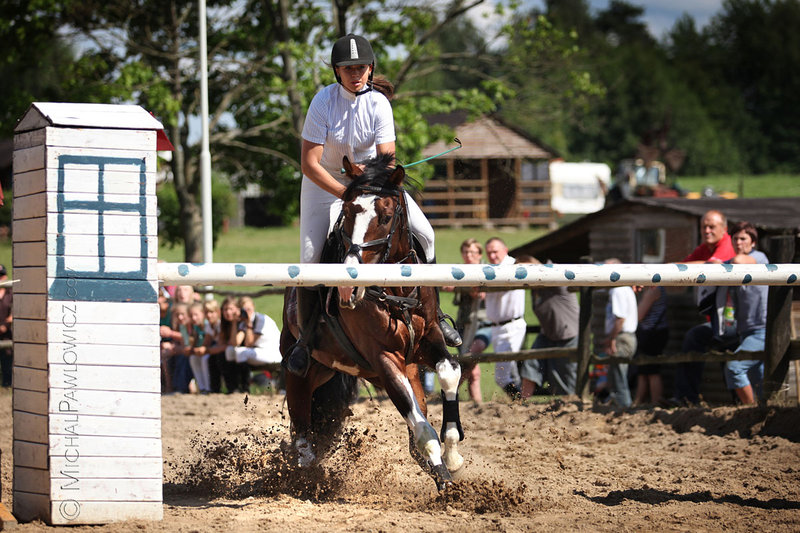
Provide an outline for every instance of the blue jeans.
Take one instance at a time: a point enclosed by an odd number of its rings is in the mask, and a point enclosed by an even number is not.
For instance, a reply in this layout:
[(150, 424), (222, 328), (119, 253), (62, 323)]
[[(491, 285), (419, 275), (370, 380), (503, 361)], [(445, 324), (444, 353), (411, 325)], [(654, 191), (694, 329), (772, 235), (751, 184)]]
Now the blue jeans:
[[(609, 395), (610, 399), (619, 407), (626, 408), (632, 404), (632, 400), (627, 378), (629, 364), (625, 363), (610, 363), (608, 367), (607, 375)], [(636, 351), (637, 343), (636, 336), (632, 333), (627, 333), (623, 332), (618, 334), (616, 339), (617, 351), (616, 356), (631, 359)]]
[[(764, 373), (764, 366), (763, 361), (757, 360), (738, 360), (734, 361), (728, 361), (725, 365), (725, 374), (726, 384), (729, 389), (736, 389), (752, 385), (756, 394), (760, 396)], [(759, 351), (765, 350), (765, 338), (766, 332), (765, 328), (744, 332), (741, 336), (741, 343), (735, 352), (746, 351), (752, 352)]]

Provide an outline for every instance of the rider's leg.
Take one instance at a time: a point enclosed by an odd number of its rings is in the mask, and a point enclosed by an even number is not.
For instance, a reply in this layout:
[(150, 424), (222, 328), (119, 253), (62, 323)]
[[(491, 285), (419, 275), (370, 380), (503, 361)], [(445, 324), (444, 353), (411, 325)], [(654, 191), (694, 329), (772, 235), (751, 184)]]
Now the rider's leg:
[[(300, 229), (301, 263), (319, 263), (323, 247), (329, 231), (331, 221), (341, 208), (341, 200), (326, 192), (305, 176), (301, 183)], [(301, 377), (305, 376), (310, 363), (310, 351), (313, 340), (310, 336), (315, 328), (318, 317), (318, 295), (316, 291), (298, 287), (296, 291), (298, 324), (300, 331), (299, 339), (289, 349), (289, 353), (282, 363), (287, 370)]]
[[(434, 231), (432, 227), (422, 211), (407, 192), (405, 196), (407, 206), (410, 228), (421, 245), (427, 262), (431, 264), (435, 263)], [(462, 345), (462, 339), (451, 323), (452, 319), (443, 313), (439, 304), (439, 289), (436, 287), (437, 309), (437, 315), (440, 327), (447, 346), (456, 347)]]
[(310, 352), (312, 348), (313, 336), (318, 316), (318, 292), (298, 286), (296, 290), (298, 323), (300, 327), (300, 334), (298, 339), (289, 349), (289, 353), (284, 362), (285, 369), (301, 377), (307, 373), (310, 363)]

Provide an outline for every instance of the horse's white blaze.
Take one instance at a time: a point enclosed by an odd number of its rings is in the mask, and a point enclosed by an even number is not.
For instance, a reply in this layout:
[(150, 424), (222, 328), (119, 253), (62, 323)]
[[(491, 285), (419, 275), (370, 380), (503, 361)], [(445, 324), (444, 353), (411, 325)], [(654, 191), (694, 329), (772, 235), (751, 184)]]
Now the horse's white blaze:
[(418, 404), (410, 384), (407, 378), (403, 377), (402, 382), (412, 403), (412, 410), (403, 416), (412, 431), (416, 445), (424, 457), (431, 462), (432, 465), (436, 466), (442, 464), (442, 452), (440, 443), (436, 432), (423, 414)]
[(303, 468), (311, 466), (314, 462), (316, 458), (312, 450), (311, 444), (303, 437), (298, 437), (295, 441), (295, 448), (298, 454), (298, 465)]
[[(457, 448), (460, 436), (456, 423), (452, 422), (447, 422), (445, 429), (443, 459), (449, 471), (454, 472), (460, 469), (464, 465), (464, 460)], [(460, 365), (452, 365), (447, 359), (443, 359), (436, 364), (436, 369), (442, 389), (445, 395), (446, 400), (451, 401), (457, 399), (457, 391), (461, 376)]]
[[(354, 222), (354, 226), (351, 237), (351, 243), (360, 245), (363, 244), (370, 221), (378, 215), (375, 209), (375, 195), (364, 195), (356, 199), (354, 203), (362, 208), (362, 211), (356, 214)], [(354, 292), (352, 287), (339, 287), (340, 299), (340, 303), (346, 307), (352, 309), (363, 297), (365, 290), (362, 286)], [(358, 266), (360, 263), (359, 257), (354, 254), (349, 254), (345, 257), (344, 264), (350, 266)]]

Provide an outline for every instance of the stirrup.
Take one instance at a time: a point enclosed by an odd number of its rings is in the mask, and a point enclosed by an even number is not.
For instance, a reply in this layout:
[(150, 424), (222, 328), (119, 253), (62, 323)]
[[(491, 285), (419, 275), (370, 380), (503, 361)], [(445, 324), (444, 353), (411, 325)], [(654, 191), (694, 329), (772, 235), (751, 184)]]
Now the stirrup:
[(452, 319), (449, 315), (444, 314), (440, 311), (438, 316), (439, 320), (439, 325), (443, 335), (446, 345), (452, 347), (457, 347), (461, 345), (463, 341), (457, 330), (451, 325)]
[(311, 357), (309, 348), (306, 342), (300, 339), (290, 347), (288, 356), (281, 363), (285, 369), (299, 377), (305, 377), (309, 369)]

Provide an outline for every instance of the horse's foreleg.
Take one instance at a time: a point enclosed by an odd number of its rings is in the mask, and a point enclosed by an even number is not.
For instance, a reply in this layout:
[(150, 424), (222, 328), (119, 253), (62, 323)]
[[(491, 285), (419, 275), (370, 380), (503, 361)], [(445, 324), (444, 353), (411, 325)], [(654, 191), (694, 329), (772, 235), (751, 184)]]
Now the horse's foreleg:
[(464, 460), (458, 451), (458, 441), (463, 440), (464, 435), (460, 420), (457, 393), (461, 372), (458, 363), (448, 358), (444, 358), (436, 364), (436, 369), (442, 389), (441, 391), (443, 406), (443, 420), (441, 432), (441, 440), (444, 444), (443, 460), (448, 470), (452, 473), (458, 472), (463, 468)]
[(428, 469), (412, 451), (412, 455), (422, 467), (432, 475), (439, 489), (452, 481), (452, 477), (443, 462), (441, 444), (435, 430), (425, 416), (417, 400), (408, 377), (401, 372), (398, 367), (391, 362), (392, 357), (383, 357), (385, 376), (384, 382), (387, 393), (392, 401), (407, 423), (410, 430), (410, 436), (414, 445), (423, 459), (428, 463)]

